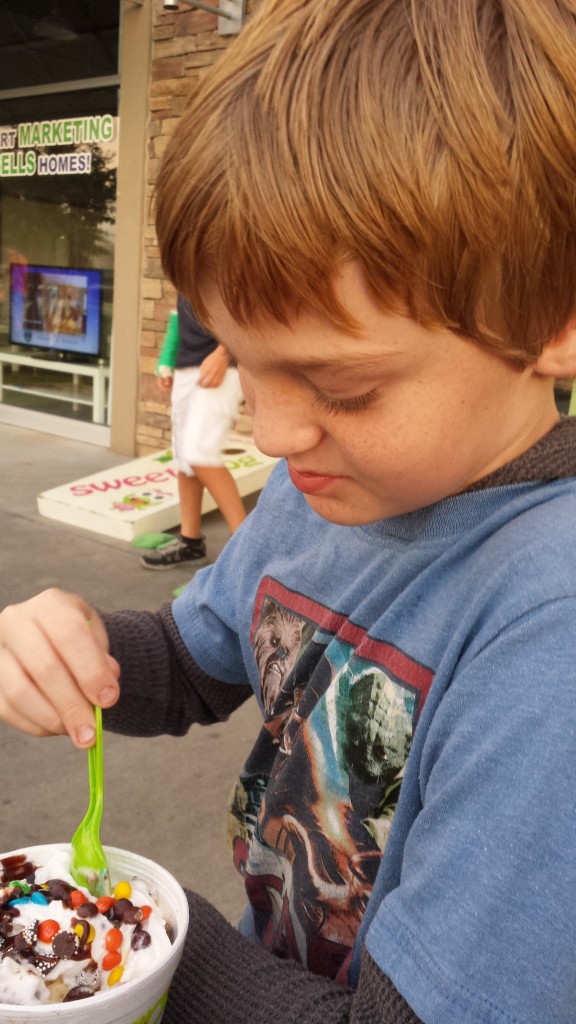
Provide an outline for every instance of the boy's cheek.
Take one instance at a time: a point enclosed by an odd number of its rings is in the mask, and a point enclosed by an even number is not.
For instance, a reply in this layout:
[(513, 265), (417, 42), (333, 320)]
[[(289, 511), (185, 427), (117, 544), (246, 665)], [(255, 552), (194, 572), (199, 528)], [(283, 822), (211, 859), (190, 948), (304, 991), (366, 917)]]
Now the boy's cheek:
[(252, 415), (254, 415), (254, 395), (249, 375), (242, 367), (238, 366), (238, 373), (243, 395), (248, 411)]

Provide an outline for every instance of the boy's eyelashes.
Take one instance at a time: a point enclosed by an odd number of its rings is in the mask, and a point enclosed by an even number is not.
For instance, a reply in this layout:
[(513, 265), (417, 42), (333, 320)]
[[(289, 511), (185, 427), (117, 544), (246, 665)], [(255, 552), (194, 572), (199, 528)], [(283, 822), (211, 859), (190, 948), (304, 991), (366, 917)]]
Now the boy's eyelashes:
[(348, 414), (358, 413), (366, 409), (374, 400), (377, 396), (377, 392), (373, 390), (364, 394), (348, 398), (342, 398), (340, 399), (332, 398), (317, 390), (313, 401), (315, 406), (335, 415), (339, 413)]
[[(322, 392), (314, 387), (314, 404), (317, 408), (321, 408), (331, 414), (352, 414), (360, 412), (367, 408), (377, 396), (377, 392), (373, 390), (364, 394), (348, 398), (332, 398)], [(230, 352), (226, 350), (227, 360), (228, 367), (237, 368), (239, 364), (237, 360)]]

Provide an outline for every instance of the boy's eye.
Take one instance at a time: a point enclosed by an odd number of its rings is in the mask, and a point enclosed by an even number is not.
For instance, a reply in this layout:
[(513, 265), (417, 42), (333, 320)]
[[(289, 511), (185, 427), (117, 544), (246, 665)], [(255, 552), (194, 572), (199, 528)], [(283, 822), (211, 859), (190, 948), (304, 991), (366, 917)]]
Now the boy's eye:
[(367, 408), (374, 400), (377, 396), (377, 391), (371, 391), (364, 394), (350, 398), (335, 399), (328, 396), (317, 390), (314, 400), (314, 405), (332, 414), (351, 414), (360, 412)]

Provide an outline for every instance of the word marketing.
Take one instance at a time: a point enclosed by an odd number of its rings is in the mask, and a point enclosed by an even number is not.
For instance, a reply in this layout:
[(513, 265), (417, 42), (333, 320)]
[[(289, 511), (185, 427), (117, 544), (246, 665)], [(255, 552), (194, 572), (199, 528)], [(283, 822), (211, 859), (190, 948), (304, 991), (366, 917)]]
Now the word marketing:
[[(92, 168), (92, 152), (89, 147), (94, 144), (111, 142), (115, 134), (115, 118), (110, 115), (99, 115), (49, 121), (24, 122), (15, 127), (0, 127), (0, 177), (25, 177), (34, 175), (89, 174)], [(78, 147), (75, 151), (63, 153), (37, 152), (47, 147), (56, 147), (61, 146)]]

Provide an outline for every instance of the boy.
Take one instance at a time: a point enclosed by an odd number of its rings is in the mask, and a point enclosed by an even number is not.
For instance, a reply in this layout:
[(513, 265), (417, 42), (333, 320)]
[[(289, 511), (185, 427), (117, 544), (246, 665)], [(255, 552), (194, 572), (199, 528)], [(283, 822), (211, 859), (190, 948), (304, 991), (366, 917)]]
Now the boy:
[(234, 423), (242, 396), (237, 370), (231, 367), (224, 351), (214, 338), (197, 323), (188, 302), (178, 295), (177, 311), (171, 314), (158, 363), (158, 385), (163, 394), (172, 394), (172, 446), (178, 473), (178, 486), (181, 514), (181, 533), (173, 542), (143, 555), (141, 561), (145, 568), (155, 570), (170, 569), (182, 564), (199, 567), (207, 563), (205, 539), (201, 532), (201, 512), (204, 487), (211, 493), (232, 533), (239, 527), (246, 517), (244, 506), (231, 473), (223, 464), (222, 451), (228, 431)]
[(68, 731), (78, 746), (92, 743), (91, 701), (103, 705), (109, 728), (138, 734), (175, 733), (224, 717), (255, 691), (264, 722), (232, 800), (229, 838), (236, 864), (244, 874), (249, 905), (238, 932), (193, 894), (189, 940), (167, 1007), (167, 1022), (279, 1021), (429, 1024), (572, 1024), (576, 986), (576, 785), (574, 677), (576, 660), (575, 421), (557, 422), (553, 379), (576, 373), (576, 8), (566, 0), (269, 0), (204, 82), (170, 145), (158, 184), (158, 228), (166, 270), (237, 363), (260, 448), (282, 457), (255, 509), (214, 565), (199, 572), (185, 592), (157, 615), (127, 612), (100, 616), (79, 598), (51, 591), (0, 616), (0, 714), (11, 724), (37, 735)]

